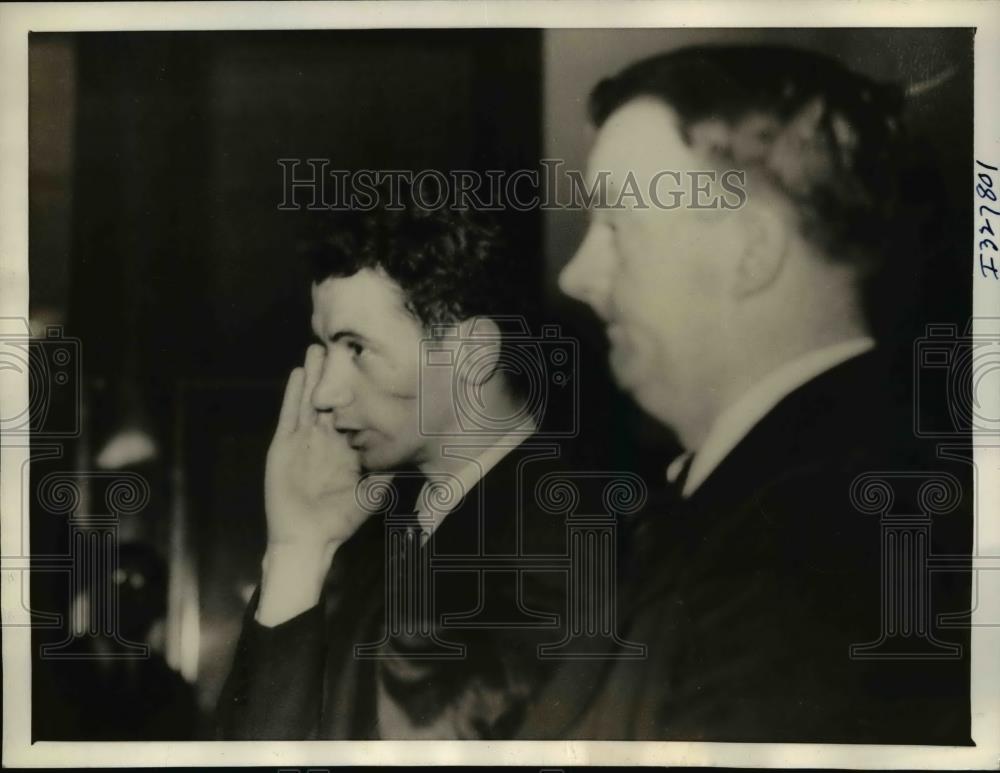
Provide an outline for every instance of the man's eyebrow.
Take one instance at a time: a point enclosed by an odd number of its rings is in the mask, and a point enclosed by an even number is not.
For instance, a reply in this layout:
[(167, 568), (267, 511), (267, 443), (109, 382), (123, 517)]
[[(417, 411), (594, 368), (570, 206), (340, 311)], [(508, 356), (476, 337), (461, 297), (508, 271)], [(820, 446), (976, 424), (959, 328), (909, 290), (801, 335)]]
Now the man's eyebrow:
[(369, 340), (364, 335), (352, 329), (341, 329), (332, 334), (325, 336), (313, 331), (316, 338), (322, 342), (328, 341), (334, 343), (346, 338), (351, 338), (365, 341)]

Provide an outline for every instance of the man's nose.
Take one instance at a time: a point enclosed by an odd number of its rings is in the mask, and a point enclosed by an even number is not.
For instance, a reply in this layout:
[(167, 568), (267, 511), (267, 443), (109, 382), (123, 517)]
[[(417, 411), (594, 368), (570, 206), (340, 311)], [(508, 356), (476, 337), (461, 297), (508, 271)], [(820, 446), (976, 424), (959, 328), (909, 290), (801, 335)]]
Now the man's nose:
[(311, 397), (313, 408), (318, 411), (327, 411), (341, 409), (351, 404), (354, 399), (354, 390), (350, 380), (350, 366), (346, 359), (338, 356), (336, 352), (331, 352), (325, 359), (320, 378), (313, 390)]
[(558, 284), (561, 291), (570, 297), (588, 304), (600, 317), (604, 318), (610, 286), (610, 278), (607, 268), (607, 258), (593, 242), (592, 236), (588, 235), (570, 260), (561, 271), (558, 278)]

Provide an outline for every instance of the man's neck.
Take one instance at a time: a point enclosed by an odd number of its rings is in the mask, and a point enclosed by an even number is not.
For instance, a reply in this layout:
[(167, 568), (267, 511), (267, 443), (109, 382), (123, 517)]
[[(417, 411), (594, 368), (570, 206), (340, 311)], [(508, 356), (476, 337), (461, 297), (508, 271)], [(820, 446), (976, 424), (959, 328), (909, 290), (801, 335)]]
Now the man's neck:
[(529, 418), (506, 431), (500, 430), (494, 433), (458, 432), (452, 435), (438, 438), (431, 453), (426, 460), (417, 466), (430, 480), (442, 480), (456, 475), (469, 465), (475, 465), (481, 457), (493, 451), (514, 448), (537, 431), (537, 427), (533, 419)]
[(732, 449), (736, 447), (758, 422), (770, 413), (777, 404), (800, 387), (839, 365), (870, 350), (876, 344), (870, 336), (862, 335), (816, 348), (784, 363), (762, 378), (730, 404), (717, 416), (702, 442), (697, 448), (684, 489), (685, 496), (692, 493), (708, 476)]
[(832, 318), (820, 316), (802, 317), (796, 325), (785, 322), (774, 325), (774, 330), (751, 333), (745, 338), (732, 340), (734, 345), (723, 360), (726, 370), (701, 389), (700, 393), (711, 402), (692, 426), (681, 428), (679, 434), (685, 448), (694, 451), (701, 447), (712, 426), (716, 423), (720, 415), (760, 383), (789, 364), (809, 355), (847, 341), (870, 338), (871, 331), (860, 310), (852, 308)]
[[(531, 416), (515, 424), (511, 422), (482, 422), (487, 426), (483, 430), (465, 425), (456, 416), (449, 431), (438, 437), (426, 459), (417, 465), (430, 480), (442, 479), (455, 474), (497, 444), (515, 445), (523, 439), (536, 431), (536, 425)], [(483, 385), (478, 396), (477, 412), (466, 417), (466, 422), (475, 420), (477, 414), (488, 419), (495, 417), (515, 417), (525, 414), (525, 403), (511, 395), (505, 385), (491, 381)], [(490, 425), (499, 425), (497, 430)]]
[(492, 438), (481, 438), (478, 442), (466, 435), (463, 442), (442, 443), (439, 452), (434, 458), (435, 464), (421, 465), (421, 469), (427, 476), (430, 483), (435, 483), (445, 486), (432, 501), (422, 497), (424, 508), (420, 513), (428, 519), (426, 530), (428, 534), (432, 533), (443, 520), (502, 459), (536, 431), (535, 421), (528, 419), (505, 435)]

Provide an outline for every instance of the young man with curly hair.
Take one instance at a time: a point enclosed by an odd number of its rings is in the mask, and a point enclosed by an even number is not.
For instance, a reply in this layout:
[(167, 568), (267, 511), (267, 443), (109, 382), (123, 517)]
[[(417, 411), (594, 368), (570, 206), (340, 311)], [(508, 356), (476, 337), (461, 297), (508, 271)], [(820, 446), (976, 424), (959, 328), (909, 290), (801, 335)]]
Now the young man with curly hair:
[[(266, 467), (265, 496), (268, 536), (259, 590), (250, 604), (231, 673), (219, 704), (219, 736), (240, 739), (376, 738), (492, 738), (512, 735), (525, 703), (544, 678), (536, 650), (546, 611), (561, 611), (564, 592), (553, 585), (551, 573), (454, 571), (420, 576), (414, 588), (398, 584), (431, 556), (509, 555), (525, 550), (554, 555), (563, 552), (563, 521), (534, 507), (533, 481), (559, 454), (532, 442), (540, 420), (526, 398), (532, 386), (510, 350), (510, 330), (523, 336), (520, 290), (495, 226), (471, 212), (423, 209), (410, 201), (398, 211), (385, 206), (345, 215), (314, 253), (312, 326), (318, 341), (290, 376)], [(393, 474), (394, 490), (376, 507), (374, 491), (358, 484), (368, 473)], [(413, 527), (389, 537), (391, 520), (402, 513), (419, 516)], [(445, 614), (459, 618), (441, 631)]]

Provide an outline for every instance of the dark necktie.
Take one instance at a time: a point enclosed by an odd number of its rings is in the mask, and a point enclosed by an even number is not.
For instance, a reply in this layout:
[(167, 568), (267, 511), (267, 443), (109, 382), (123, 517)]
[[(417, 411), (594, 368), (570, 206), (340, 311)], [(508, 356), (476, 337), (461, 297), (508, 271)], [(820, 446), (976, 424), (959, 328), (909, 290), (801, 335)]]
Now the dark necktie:
[(667, 467), (664, 474), (664, 485), (653, 493), (649, 504), (635, 520), (631, 537), (635, 548), (642, 555), (651, 549), (661, 547), (662, 534), (676, 517), (677, 511), (685, 505), (683, 490), (690, 471), (694, 456), (694, 452), (685, 452), (673, 460)]
[(398, 515), (411, 515), (418, 512), (420, 503), (419, 499), (421, 491), (428, 479), (424, 473), (417, 468), (408, 468), (398, 471), (393, 477), (392, 483), (396, 496), (395, 503), (392, 508), (392, 513)]
[(421, 683), (428, 678), (429, 670), (421, 657), (429, 645), (427, 628), (434, 624), (430, 617), (432, 606), (428, 599), (420, 600), (419, 594), (430, 592), (430, 584), (422, 580), (427, 572), (417, 564), (429, 561), (429, 553), (422, 549), (422, 531), (415, 516), (419, 509), (420, 493), (428, 478), (416, 468), (408, 468), (395, 473), (392, 482), (396, 498), (389, 519), (398, 519), (398, 527), (392, 528), (387, 559), (390, 563), (387, 574), (388, 582), (386, 601), (394, 619), (390, 623), (382, 656), (379, 662), (378, 675), (390, 699), (397, 703), (408, 715), (418, 713), (412, 704), (419, 701), (422, 694)]

